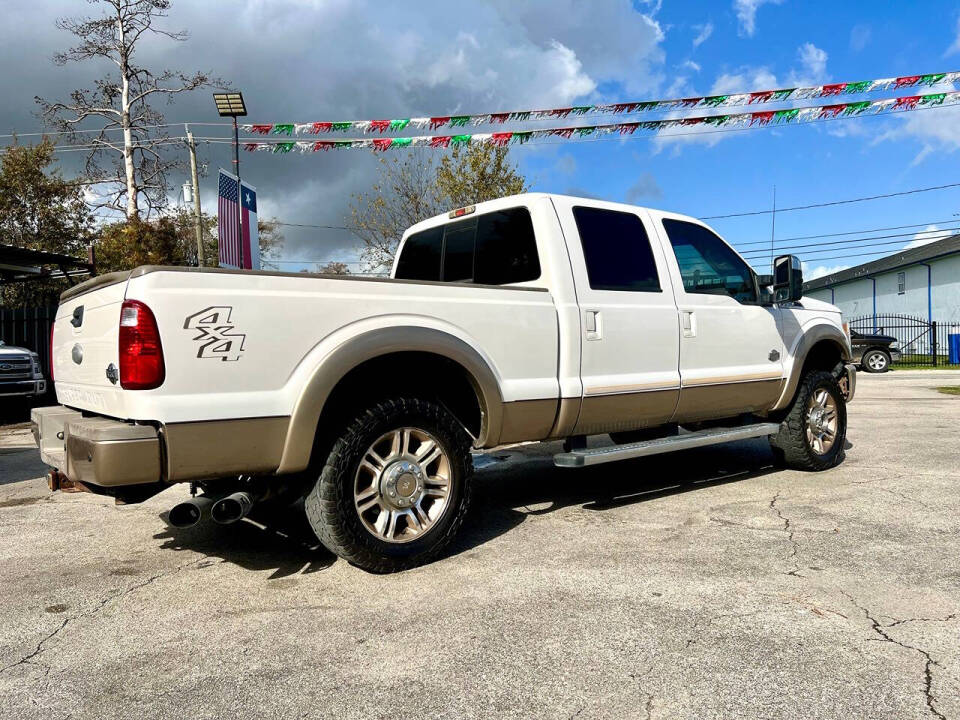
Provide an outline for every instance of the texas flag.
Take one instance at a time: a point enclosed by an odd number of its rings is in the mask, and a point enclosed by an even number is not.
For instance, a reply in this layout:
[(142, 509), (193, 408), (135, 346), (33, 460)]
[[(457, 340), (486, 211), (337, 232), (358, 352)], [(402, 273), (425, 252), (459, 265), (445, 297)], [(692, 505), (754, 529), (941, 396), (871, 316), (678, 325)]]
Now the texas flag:
[[(220, 168), (218, 186), (218, 229), (219, 263), (221, 267), (252, 269), (260, 269), (259, 239), (257, 221), (256, 188), (243, 181), (238, 191), (237, 177)], [(241, 212), (242, 240), (238, 239), (237, 230), (237, 212)]]

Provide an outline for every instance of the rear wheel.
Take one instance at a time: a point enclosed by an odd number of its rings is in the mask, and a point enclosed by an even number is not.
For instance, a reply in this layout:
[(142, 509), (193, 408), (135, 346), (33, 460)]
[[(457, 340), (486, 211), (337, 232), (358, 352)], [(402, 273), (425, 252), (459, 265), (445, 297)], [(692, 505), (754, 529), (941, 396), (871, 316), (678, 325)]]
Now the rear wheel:
[(889, 354), (882, 350), (875, 349), (867, 352), (862, 359), (862, 366), (865, 371), (871, 373), (881, 373), (889, 370), (891, 360)]
[(823, 371), (813, 371), (804, 376), (793, 402), (786, 417), (781, 424), (779, 432), (769, 440), (779, 461), (792, 468), (817, 471), (824, 470), (839, 464), (843, 458), (847, 422), (846, 405), (837, 381), (831, 373)]
[(372, 572), (395, 572), (432, 560), (447, 546), (461, 526), (469, 504), (472, 464), (469, 438), (452, 414), (436, 403), (414, 398), (397, 398), (378, 402), (354, 417), (334, 443), (318, 480), (305, 501), (307, 516), (316, 535), (327, 548), (352, 563)]

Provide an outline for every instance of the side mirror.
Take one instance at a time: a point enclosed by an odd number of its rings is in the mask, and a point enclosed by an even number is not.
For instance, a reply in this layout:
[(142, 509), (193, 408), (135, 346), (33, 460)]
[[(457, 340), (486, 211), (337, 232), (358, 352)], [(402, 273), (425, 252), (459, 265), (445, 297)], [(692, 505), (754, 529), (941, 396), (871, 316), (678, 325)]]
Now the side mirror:
[(802, 296), (803, 279), (800, 259), (793, 255), (785, 255), (775, 258), (773, 266), (773, 286), (775, 302), (786, 303), (799, 301)]
[(767, 274), (757, 274), (757, 282), (760, 287), (763, 288), (772, 286), (774, 283), (774, 276)]

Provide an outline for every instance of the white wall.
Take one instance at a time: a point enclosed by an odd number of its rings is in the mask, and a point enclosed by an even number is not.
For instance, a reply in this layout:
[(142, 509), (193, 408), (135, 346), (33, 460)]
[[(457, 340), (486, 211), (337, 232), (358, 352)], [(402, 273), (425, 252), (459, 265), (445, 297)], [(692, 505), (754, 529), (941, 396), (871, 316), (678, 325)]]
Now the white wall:
[[(927, 319), (928, 313), (928, 271), (926, 266), (915, 265), (876, 275), (876, 314), (903, 314)], [(960, 322), (960, 254), (931, 261), (933, 320)], [(823, 288), (810, 292), (809, 296), (838, 305), (846, 319), (873, 314), (873, 281), (867, 277), (835, 285), (831, 296), (831, 288)], [(898, 294), (898, 272), (905, 272), (905, 291), (903, 295)]]
[(960, 322), (960, 254), (958, 254), (932, 262), (933, 312), (933, 319), (939, 321)]

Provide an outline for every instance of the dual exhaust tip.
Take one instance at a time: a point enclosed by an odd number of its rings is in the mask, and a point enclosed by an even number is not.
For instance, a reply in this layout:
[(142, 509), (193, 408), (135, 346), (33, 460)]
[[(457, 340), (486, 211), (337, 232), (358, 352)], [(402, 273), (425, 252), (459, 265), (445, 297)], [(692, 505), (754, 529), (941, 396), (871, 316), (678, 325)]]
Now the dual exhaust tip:
[(169, 524), (177, 528), (188, 528), (197, 524), (202, 520), (209, 518), (220, 524), (230, 524), (238, 521), (247, 516), (255, 503), (255, 497), (246, 491), (239, 491), (223, 497), (213, 497), (206, 495), (199, 495), (176, 505), (169, 511), (168, 518)]

